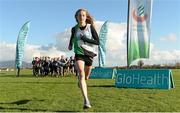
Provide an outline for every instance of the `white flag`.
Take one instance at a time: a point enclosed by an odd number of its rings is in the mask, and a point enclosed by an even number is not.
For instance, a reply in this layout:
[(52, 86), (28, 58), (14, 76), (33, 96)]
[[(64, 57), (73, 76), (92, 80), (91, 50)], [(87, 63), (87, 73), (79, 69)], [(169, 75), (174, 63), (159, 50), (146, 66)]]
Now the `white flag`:
[(154, 0), (129, 0), (129, 16), (128, 33), (128, 52), (127, 50), (128, 58), (128, 64), (129, 66), (132, 62), (133, 61), (139, 58), (149, 58), (150, 34), (150, 24), (152, 8), (152, 1)]

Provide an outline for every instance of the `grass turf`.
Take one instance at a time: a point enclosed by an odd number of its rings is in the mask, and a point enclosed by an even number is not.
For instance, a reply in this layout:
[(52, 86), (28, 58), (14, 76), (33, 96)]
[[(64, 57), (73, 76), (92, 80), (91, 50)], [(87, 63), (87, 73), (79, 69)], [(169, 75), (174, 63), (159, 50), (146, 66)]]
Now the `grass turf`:
[(114, 80), (100, 79), (93, 79), (87, 81), (88, 85), (88, 94), (92, 104), (92, 108), (87, 110), (83, 110), (83, 101), (80, 89), (77, 86), (77, 78), (73, 75), (69, 75), (65, 77), (61, 77), (57, 78), (53, 77), (33, 77), (30, 70), (22, 70), (22, 74), (21, 77), (15, 77), (13, 72), (0, 72), (0, 112), (4, 111), (11, 112), (32, 112), (36, 111), (43, 112), (58, 112), (62, 111), (67, 112), (71, 111), (76, 112), (88, 111), (89, 112), (150, 112), (165, 112), (180, 111), (180, 70), (173, 70), (173, 75), (175, 84), (175, 88), (170, 90), (154, 89), (143, 89), (121, 88), (114, 88)]

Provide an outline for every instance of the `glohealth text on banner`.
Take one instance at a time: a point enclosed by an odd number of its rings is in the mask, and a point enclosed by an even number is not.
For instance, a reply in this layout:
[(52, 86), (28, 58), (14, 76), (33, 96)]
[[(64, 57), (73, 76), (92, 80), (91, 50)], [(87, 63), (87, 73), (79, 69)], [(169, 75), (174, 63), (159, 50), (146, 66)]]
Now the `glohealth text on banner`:
[(115, 84), (116, 87), (123, 88), (150, 88), (165, 89), (169, 89), (174, 88), (174, 84), (171, 70), (167, 69), (153, 69), (149, 70), (143, 69), (144, 70), (139, 69), (135, 70), (135, 69), (130, 70), (126, 69), (128, 70), (117, 70), (117, 74)]
[(116, 74), (116, 69), (111, 68), (107, 68), (97, 67), (93, 69), (92, 69), (90, 77), (90, 79), (114, 79)]

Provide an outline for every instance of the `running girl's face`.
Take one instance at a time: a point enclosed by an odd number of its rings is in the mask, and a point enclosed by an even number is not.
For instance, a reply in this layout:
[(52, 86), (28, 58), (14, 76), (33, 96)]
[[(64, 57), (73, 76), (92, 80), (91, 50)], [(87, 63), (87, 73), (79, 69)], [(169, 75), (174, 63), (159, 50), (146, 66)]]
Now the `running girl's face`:
[(81, 11), (78, 13), (78, 17), (77, 18), (79, 23), (86, 22), (86, 17), (87, 19), (86, 14), (86, 12), (85, 11)]

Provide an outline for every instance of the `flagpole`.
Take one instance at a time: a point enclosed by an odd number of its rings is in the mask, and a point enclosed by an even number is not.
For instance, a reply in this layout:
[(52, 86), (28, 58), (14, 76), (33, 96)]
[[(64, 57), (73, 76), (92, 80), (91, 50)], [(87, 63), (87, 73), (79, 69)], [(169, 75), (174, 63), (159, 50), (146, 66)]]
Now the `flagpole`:
[(100, 46), (98, 44), (98, 56), (99, 66), (100, 68), (100, 52), (99, 54), (100, 50), (99, 52)]
[(129, 68), (128, 59), (128, 43), (129, 39), (128, 41), (129, 33), (129, 17), (130, 5), (130, 0), (128, 0), (128, 5), (127, 18), (127, 68)]
[(98, 60), (99, 66), (100, 68), (100, 63), (99, 52), (99, 44), (98, 47)]
[(17, 74), (16, 70), (17, 72), (16, 67), (16, 62), (15, 60), (14, 71), (16, 73), (14, 73), (17, 78)]
[(17, 51), (17, 46), (18, 38), (17, 36), (16, 47), (15, 58), (14, 69), (16, 78), (17, 76), (17, 70), (16, 63), (16, 59), (17, 55), (16, 57)]

